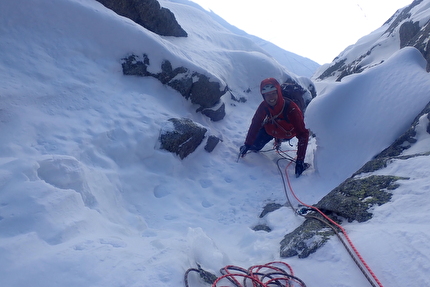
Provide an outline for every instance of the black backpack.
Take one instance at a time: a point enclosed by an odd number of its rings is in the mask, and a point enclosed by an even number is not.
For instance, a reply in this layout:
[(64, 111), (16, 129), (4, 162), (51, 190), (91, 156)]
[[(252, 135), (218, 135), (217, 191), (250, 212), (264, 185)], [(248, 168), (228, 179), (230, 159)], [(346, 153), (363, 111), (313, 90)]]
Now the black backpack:
[(284, 98), (287, 98), (294, 102), (300, 109), (303, 113), (304, 113), (308, 104), (304, 99), (303, 96), (306, 92), (299, 84), (295, 83), (283, 83), (281, 86), (282, 94)]

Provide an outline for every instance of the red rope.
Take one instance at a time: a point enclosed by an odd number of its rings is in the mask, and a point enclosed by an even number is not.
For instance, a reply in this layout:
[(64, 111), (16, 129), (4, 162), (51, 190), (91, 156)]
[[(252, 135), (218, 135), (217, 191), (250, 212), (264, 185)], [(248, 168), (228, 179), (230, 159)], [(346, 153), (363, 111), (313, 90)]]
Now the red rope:
[(348, 242), (350, 246), (361, 262), (365, 267), (369, 273), (380, 287), (384, 287), (383, 286), (376, 276), (375, 274), (368, 265), (357, 249), (354, 245), (352, 241), (349, 237), (345, 229), (340, 225), (334, 221), (317, 208), (315, 206), (311, 206), (306, 204), (299, 199), (294, 192), (287, 171), (288, 167), (292, 164), (291, 160), (290, 163), (286, 166), (285, 171), (288, 186), (292, 194), (297, 201), (304, 206), (305, 206), (316, 211), (320, 214), (327, 220), (334, 225), (339, 228), (344, 235)]
[[(293, 270), (289, 264), (279, 261), (271, 262), (264, 265), (256, 265), (251, 267), (247, 270), (237, 266), (229, 265), (221, 269), (222, 276), (218, 277), (212, 285), (212, 287), (225, 287), (218, 284), (224, 279), (228, 280), (236, 286), (238, 287), (245, 286), (251, 286), (246, 284), (251, 282), (253, 287), (268, 287), (274, 284), (277, 286), (297, 286), (306, 287), (303, 281), (293, 275)], [(290, 273), (287, 272), (282, 268), (275, 265), (281, 265), (287, 268)], [(239, 279), (243, 279), (243, 286), (239, 281)], [(292, 285), (295, 283), (300, 285)], [(237, 272), (232, 272), (233, 270)]]

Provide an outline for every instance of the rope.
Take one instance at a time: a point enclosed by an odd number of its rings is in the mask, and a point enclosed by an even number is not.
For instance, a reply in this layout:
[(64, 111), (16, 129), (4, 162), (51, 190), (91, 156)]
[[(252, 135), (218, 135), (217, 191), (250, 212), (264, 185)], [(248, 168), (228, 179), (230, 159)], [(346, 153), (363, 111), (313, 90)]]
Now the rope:
[[(278, 153), (282, 156), (277, 161), (278, 170), (280, 171), (284, 186), (284, 190), (288, 201), (292, 209), (294, 210), (293, 206), (289, 197), (284, 178), (279, 163), (282, 160), (290, 160), (289, 164), (285, 167), (285, 174), (287, 179), (287, 183), (291, 193), (298, 202), (302, 205), (317, 212), (322, 215), (325, 220), (323, 220), (315, 216), (306, 215), (305, 218), (311, 218), (319, 220), (333, 229), (351, 256), (354, 261), (372, 286), (376, 287), (375, 283), (371, 279), (375, 281), (378, 286), (383, 287), (383, 286), (374, 273), (365, 261), (354, 245), (352, 241), (349, 237), (345, 229), (340, 225), (334, 221), (316, 207), (308, 205), (301, 201), (295, 194), (290, 181), (287, 170), (289, 166), (293, 163), (287, 156), (286, 158), (283, 151), (282, 153)], [(349, 245), (349, 247), (346, 243), (340, 236), (339, 232), (334, 227), (340, 228), (339, 229), (344, 236), (347, 241)], [(370, 274), (372, 278), (370, 278), (366, 272), (366, 270)], [(361, 267), (364, 265), (365, 269)], [(358, 262), (357, 257), (359, 260)]]
[[(301, 280), (293, 275), (293, 270), (287, 263), (279, 261), (268, 263), (264, 265), (256, 265), (246, 269), (231, 265), (226, 266), (219, 271), (223, 275), (218, 277), (204, 270), (198, 264), (198, 269), (192, 267), (186, 271), (184, 277), (185, 287), (189, 287), (188, 282), (188, 276), (191, 271), (197, 272), (204, 281), (214, 287), (225, 287), (225, 285), (217, 285), (221, 282), (227, 280), (237, 287), (248, 287), (251, 282), (253, 287), (270, 287), (274, 286), (283, 287), (293, 287), (295, 286), (306, 287), (305, 283)], [(276, 150), (281, 157), (277, 161), (277, 166), (282, 178), (284, 190), (287, 199), (290, 206), (294, 212), (308, 219), (314, 219), (322, 222), (333, 230), (365, 277), (373, 287), (383, 287), (379, 280), (360, 254), (347, 234), (345, 229), (317, 208), (306, 204), (297, 197), (292, 187), (287, 170), (291, 164), (295, 162), (295, 158), (291, 157), (284, 151)], [(304, 215), (295, 210), (288, 194), (287, 185), (291, 193), (298, 202), (310, 210), (313, 210), (320, 214), (323, 218), (312, 215)], [(288, 181), (285, 181), (280, 165), (280, 160), (288, 160), (289, 162), (285, 168), (285, 176)], [(282, 268), (274, 265), (281, 265), (287, 268), (288, 272)], [(259, 152), (268, 152), (276, 149), (271, 149)], [(340, 230), (347, 242), (341, 237)]]
[[(306, 287), (305, 283), (300, 279), (293, 275), (293, 271), (290, 265), (284, 262), (279, 261), (275, 261), (262, 265), (251, 266), (248, 270), (237, 266), (229, 265), (224, 267), (220, 270), (221, 276), (217, 278), (212, 282), (208, 282), (206, 279), (206, 275), (202, 277), (206, 283), (212, 284), (211, 287), (223, 287), (226, 285), (218, 285), (225, 281), (230, 281), (234, 286), (239, 287), (253, 286), (254, 287), (269, 287), (273, 286), (284, 287), (293, 287), (295, 286)], [(199, 269), (193, 268), (188, 269), (185, 274), (185, 286), (188, 287), (188, 275), (191, 271), (206, 272), (199, 267)]]

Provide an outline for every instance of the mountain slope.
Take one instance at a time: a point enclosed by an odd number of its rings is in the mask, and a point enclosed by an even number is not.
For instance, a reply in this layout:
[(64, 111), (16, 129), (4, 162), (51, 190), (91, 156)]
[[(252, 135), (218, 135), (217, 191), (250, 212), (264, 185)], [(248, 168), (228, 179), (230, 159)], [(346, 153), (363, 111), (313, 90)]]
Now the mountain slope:
[[(169, 6), (169, 2), (178, 3), (186, 5), (199, 10), (206, 15), (205, 18), (207, 22), (208, 17), (232, 33), (239, 36), (249, 39), (256, 44), (283, 66), (290, 72), (300, 77), (305, 77), (310, 78), (315, 72), (320, 65), (314, 61), (307, 58), (284, 50), (275, 45), (260, 38), (249, 34), (230, 24), (213, 12), (204, 10), (200, 5), (188, 0), (177, 0), (165, 1), (161, 0), (160, 3), (167, 7), (170, 7), (174, 12), (174, 6)], [(193, 16), (194, 18), (197, 12), (193, 10)]]
[[(339, 242), (334, 239), (306, 260), (279, 258), (279, 243), (285, 234), (300, 225), (304, 221), (286, 206), (262, 218), (258, 217), (266, 203), (284, 204), (286, 200), (274, 153), (270, 152), (249, 155), (237, 162), (238, 147), (242, 144), (254, 110), (261, 100), (257, 87), (262, 78), (272, 76), (281, 80), (290, 73), (249, 39), (233, 34), (191, 6), (172, 2), (168, 4), (190, 37), (178, 39), (159, 36), (114, 13), (93, 0), (8, 0), (0, 2), (0, 74), (5, 84), (0, 86), (0, 270), (0, 286), (161, 286), (182, 286), (185, 271), (200, 264), (203, 268), (219, 275), (219, 269), (229, 263), (245, 267), (280, 259), (291, 264), (296, 275), (310, 286), (364, 286), (368, 283)], [(416, 115), (417, 103), (429, 101), (430, 89), (428, 81), (418, 81), (419, 88), (390, 83), (398, 77), (388, 72), (402, 70), (396, 63), (406, 64), (401, 76), (412, 74), (425, 79), (424, 60), (415, 49), (409, 48), (395, 55), (385, 64), (339, 83), (320, 83), (320, 99), (309, 104), (308, 127), (318, 135), (310, 141), (306, 160), (314, 165), (299, 178), (291, 178), (292, 187), (304, 202), (314, 204), (383, 146), (361, 141), (375, 135), (368, 130), (374, 128), (384, 134), (382, 143), (396, 138)], [(419, 157), (406, 162), (397, 161), (381, 172), (412, 177), (412, 181), (404, 182), (389, 204), (374, 208), (375, 218), (365, 224), (349, 223), (346, 227), (357, 246), (382, 282), (388, 286), (415, 284), (425, 286), (430, 284), (428, 277), (429, 233), (425, 219), (428, 215), (428, 159)], [(226, 118), (215, 123), (195, 111), (195, 107), (177, 92), (154, 79), (122, 75), (121, 59), (131, 53), (149, 53), (153, 72), (159, 71), (161, 62), (167, 58), (175, 66), (185, 66), (229, 85), (233, 92), (248, 99), (244, 104), (226, 98)], [(184, 160), (158, 147), (159, 130), (169, 127), (169, 118), (189, 118), (208, 129), (207, 135), (217, 135), (223, 140), (212, 153), (207, 153), (202, 146)], [(424, 117), (420, 121), (415, 148), (427, 149), (428, 135), (424, 130), (429, 120)], [(387, 104), (398, 101), (403, 105), (401, 117), (393, 117)], [(364, 97), (358, 92), (349, 95), (348, 91), (364, 91), (363, 85), (380, 92)], [(337, 140), (346, 129), (359, 142)], [(254, 231), (253, 227), (263, 222), (272, 228), (272, 232)], [(416, 96), (416, 102), (403, 101), (400, 91)], [(205, 284), (196, 276), (191, 276), (190, 287)], [(294, 155), (294, 148), (283, 143), (283, 149)], [(364, 110), (366, 117), (361, 113), (367, 105), (385, 109)], [(384, 82), (377, 82), (378, 74), (384, 74)], [(351, 157), (358, 151), (362, 157)], [(345, 94), (351, 96), (339, 100)]]
[[(358, 40), (355, 44), (348, 47), (338, 55), (332, 63), (324, 65), (317, 71), (313, 77), (316, 81), (323, 80), (334, 80), (338, 81), (347, 76), (356, 73), (360, 73), (365, 70), (382, 63), (388, 59), (393, 54), (406, 46), (412, 46), (420, 50), (422, 54), (429, 63), (429, 56), (427, 52), (430, 25), (429, 18), (430, 1), (426, 0), (415, 0), (409, 5), (399, 10), (378, 29)], [(429, 71), (429, 64), (426, 71)]]

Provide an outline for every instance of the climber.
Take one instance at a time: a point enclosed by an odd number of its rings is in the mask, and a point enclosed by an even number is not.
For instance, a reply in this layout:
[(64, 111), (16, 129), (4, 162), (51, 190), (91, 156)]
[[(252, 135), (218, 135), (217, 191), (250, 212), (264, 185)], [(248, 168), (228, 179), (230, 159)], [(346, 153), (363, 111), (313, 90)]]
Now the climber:
[(244, 145), (240, 147), (240, 156), (244, 157), (248, 151), (260, 151), (270, 140), (275, 139), (274, 146), (278, 151), (283, 141), (289, 140), (296, 136), (298, 143), (297, 157), (295, 161), (295, 174), (298, 178), (309, 165), (304, 163), (304, 160), (308, 143), (309, 133), (305, 126), (303, 114), (294, 102), (282, 96), (281, 88), (279, 82), (273, 78), (267, 78), (260, 83), (260, 91), (264, 99), (256, 110), (251, 122)]

